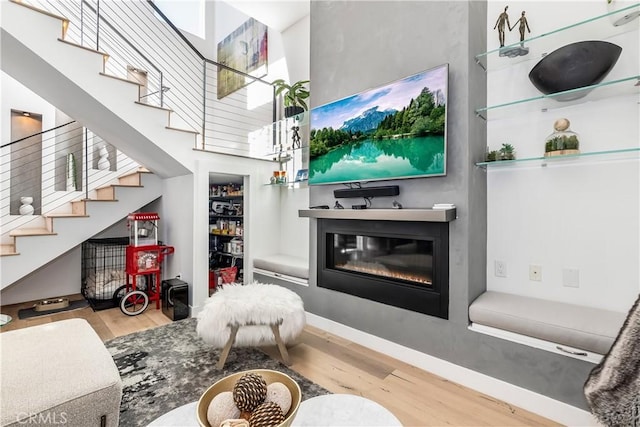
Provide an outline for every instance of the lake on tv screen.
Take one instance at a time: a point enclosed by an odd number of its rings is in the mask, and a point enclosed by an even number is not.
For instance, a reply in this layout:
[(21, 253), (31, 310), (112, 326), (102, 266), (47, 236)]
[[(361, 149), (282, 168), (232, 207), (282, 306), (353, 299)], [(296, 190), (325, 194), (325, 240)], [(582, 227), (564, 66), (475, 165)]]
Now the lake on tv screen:
[(382, 180), (387, 179), (436, 175), (443, 175), (445, 171), (445, 146), (444, 135), (431, 135), (427, 136), (391, 139), (368, 139), (342, 145), (327, 153), (310, 159), (309, 178), (309, 184), (323, 184), (352, 181)]

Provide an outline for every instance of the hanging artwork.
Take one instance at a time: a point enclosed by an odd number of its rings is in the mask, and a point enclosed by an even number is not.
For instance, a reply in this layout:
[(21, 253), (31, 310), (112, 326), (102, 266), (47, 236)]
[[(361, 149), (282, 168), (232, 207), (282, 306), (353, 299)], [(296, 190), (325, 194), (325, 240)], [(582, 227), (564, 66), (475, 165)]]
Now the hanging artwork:
[[(258, 77), (265, 76), (267, 72), (268, 52), (267, 26), (252, 18), (251, 18), (218, 43), (218, 62), (236, 70)], [(218, 67), (217, 78), (217, 98), (221, 99), (250, 83), (251, 79), (222, 67)]]

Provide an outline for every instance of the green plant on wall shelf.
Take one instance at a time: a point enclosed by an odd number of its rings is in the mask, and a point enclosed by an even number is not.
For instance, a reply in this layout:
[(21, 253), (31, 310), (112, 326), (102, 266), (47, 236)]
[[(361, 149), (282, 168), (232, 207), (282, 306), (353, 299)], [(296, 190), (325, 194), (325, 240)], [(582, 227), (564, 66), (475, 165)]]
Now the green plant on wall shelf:
[[(308, 110), (308, 106), (305, 100), (311, 95), (308, 89), (305, 85), (309, 83), (309, 80), (302, 80), (290, 85), (283, 79), (277, 79), (272, 83), (275, 88), (275, 95), (278, 96), (282, 94), (285, 108), (285, 117), (290, 117), (294, 115)], [(286, 114), (288, 110), (291, 114)]]
[(495, 161), (498, 160), (499, 154), (500, 153), (496, 150), (491, 150), (493, 151), (488, 151), (486, 155), (486, 161), (489, 162)]
[(500, 156), (500, 160), (514, 160), (515, 158), (515, 148), (510, 144), (504, 143), (506, 144), (502, 144), (502, 146), (500, 150), (499, 149)]

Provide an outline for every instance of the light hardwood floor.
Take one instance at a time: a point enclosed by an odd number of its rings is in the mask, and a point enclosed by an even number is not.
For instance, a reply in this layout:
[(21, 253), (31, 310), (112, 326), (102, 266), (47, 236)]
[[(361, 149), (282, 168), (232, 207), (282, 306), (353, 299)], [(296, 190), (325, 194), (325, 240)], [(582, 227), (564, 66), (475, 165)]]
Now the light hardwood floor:
[[(550, 426), (559, 424), (442, 378), (314, 327), (307, 326), (300, 337), (288, 348), (293, 370), (334, 393), (346, 393), (358, 395), (374, 400), (388, 409), (406, 426)], [(85, 318), (104, 341), (138, 331), (163, 325), (172, 322), (152, 305), (143, 314), (133, 317), (125, 316), (117, 308), (94, 312), (91, 308), (87, 308), (24, 320), (18, 319), (18, 309), (31, 307), (33, 302), (1, 307), (1, 312), (12, 316), (14, 320), (1, 328), (2, 332), (70, 318)], [(276, 346), (262, 349), (276, 359), (280, 359)], [(69, 298), (76, 299), (82, 298), (76, 295)]]

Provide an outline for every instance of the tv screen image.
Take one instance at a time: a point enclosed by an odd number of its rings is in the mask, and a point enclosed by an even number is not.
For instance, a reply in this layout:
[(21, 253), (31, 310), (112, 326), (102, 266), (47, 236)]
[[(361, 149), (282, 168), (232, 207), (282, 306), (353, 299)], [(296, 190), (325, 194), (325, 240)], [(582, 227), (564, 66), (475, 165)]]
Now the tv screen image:
[(439, 176), (446, 175), (446, 135), (448, 63), (375, 88), (312, 109), (310, 113), (310, 147), (309, 184), (328, 184)]

